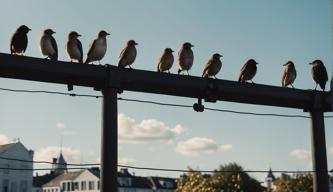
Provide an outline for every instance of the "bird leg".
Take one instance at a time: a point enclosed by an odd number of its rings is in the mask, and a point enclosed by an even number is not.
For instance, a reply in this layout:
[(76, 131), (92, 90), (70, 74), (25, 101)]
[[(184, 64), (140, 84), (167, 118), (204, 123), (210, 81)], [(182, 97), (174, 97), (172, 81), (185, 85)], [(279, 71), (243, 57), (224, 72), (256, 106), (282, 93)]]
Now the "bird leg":
[(316, 91), (316, 89), (318, 85), (317, 83), (314, 90)]
[(295, 89), (295, 88), (291, 83), (291, 87)]
[(129, 65), (128, 65), (130, 69), (134, 69)]
[(187, 69), (186, 71), (188, 76), (190, 76), (189, 72), (188, 71)]
[(217, 79), (219, 79), (215, 76), (214, 74), (214, 78)]

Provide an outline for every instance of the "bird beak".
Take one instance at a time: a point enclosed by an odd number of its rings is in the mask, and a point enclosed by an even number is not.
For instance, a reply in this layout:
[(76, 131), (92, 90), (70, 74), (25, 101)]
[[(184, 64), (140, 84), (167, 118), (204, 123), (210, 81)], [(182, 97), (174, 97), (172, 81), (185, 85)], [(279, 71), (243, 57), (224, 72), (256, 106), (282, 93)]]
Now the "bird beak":
[(110, 33), (106, 33), (106, 35), (110, 35)]
[(76, 36), (80, 37), (83, 35), (79, 34)]
[(134, 44), (137, 45), (139, 44), (135, 42)]
[(284, 64), (282, 65), (284, 66), (288, 65), (286, 64), (288, 63)]
[(191, 44), (191, 47), (193, 47), (195, 46)]
[(28, 30), (30, 31), (33, 30), (29, 28)]
[(53, 31), (52, 30), (52, 34), (55, 34), (57, 32)]

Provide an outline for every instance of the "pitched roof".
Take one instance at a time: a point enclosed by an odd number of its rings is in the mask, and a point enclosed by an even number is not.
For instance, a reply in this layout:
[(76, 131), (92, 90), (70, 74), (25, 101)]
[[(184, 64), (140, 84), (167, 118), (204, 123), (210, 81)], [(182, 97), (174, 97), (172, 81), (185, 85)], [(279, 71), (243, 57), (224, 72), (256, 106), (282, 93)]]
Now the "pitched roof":
[(66, 172), (56, 177), (47, 183), (42, 186), (45, 187), (55, 187), (60, 186), (60, 182), (66, 180), (73, 180), (77, 178), (81, 173), (85, 171), (86, 170), (79, 170), (81, 171), (70, 172)]
[(0, 154), (3, 153), (9, 149), (17, 144), (18, 143), (10, 143), (8, 144), (0, 145)]
[(148, 179), (149, 179), (151, 183), (153, 188), (156, 189), (176, 189), (177, 187), (177, 183), (176, 179), (171, 178), (159, 177), (148, 177)]
[(56, 172), (52, 172), (41, 176), (37, 176), (39, 175), (33, 177), (33, 187), (42, 187), (42, 186), (50, 181), (59, 175), (59, 174), (54, 173)]

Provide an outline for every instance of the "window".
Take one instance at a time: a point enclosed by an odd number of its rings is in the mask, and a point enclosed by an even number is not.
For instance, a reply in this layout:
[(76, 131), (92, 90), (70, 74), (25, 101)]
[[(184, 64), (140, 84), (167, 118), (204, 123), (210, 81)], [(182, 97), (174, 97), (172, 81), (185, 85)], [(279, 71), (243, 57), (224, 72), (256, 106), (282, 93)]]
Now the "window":
[(78, 190), (79, 190), (79, 183), (78, 182), (74, 182), (73, 181), (72, 186), (73, 191)]
[(81, 184), (81, 190), (86, 190), (87, 189), (86, 185), (86, 181), (82, 181)]
[(8, 179), (4, 179), (2, 183), (4, 183), (2, 185), (3, 187), (2, 192), (8, 192), (9, 188), (8, 190), (9, 186), (9, 182)]
[(62, 183), (62, 190), (65, 191), (66, 189), (66, 183), (64, 183), (66, 182)]
[(89, 181), (89, 190), (94, 190), (94, 181)]
[(100, 181), (97, 182), (98, 190), (100, 190)]

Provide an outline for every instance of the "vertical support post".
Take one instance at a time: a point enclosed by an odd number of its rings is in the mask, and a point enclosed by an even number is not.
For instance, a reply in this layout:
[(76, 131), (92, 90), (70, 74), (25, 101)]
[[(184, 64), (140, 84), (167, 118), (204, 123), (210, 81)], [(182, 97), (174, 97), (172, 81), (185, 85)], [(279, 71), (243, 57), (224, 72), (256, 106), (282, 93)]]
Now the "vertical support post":
[(103, 97), (102, 104), (102, 120), (101, 143), (101, 171), (100, 180), (101, 192), (117, 192), (117, 175), (118, 153), (118, 125), (117, 118), (118, 114), (117, 109), (117, 90), (110, 87), (108, 87), (102, 90)]
[(326, 146), (325, 133), (324, 118), (324, 114), (322, 110), (314, 109), (315, 110), (310, 110), (311, 120), (311, 128), (312, 154), (312, 158), (313, 170), (315, 171), (313, 175), (313, 191), (316, 192), (329, 192), (328, 179), (329, 179), (328, 174), (327, 161)]

